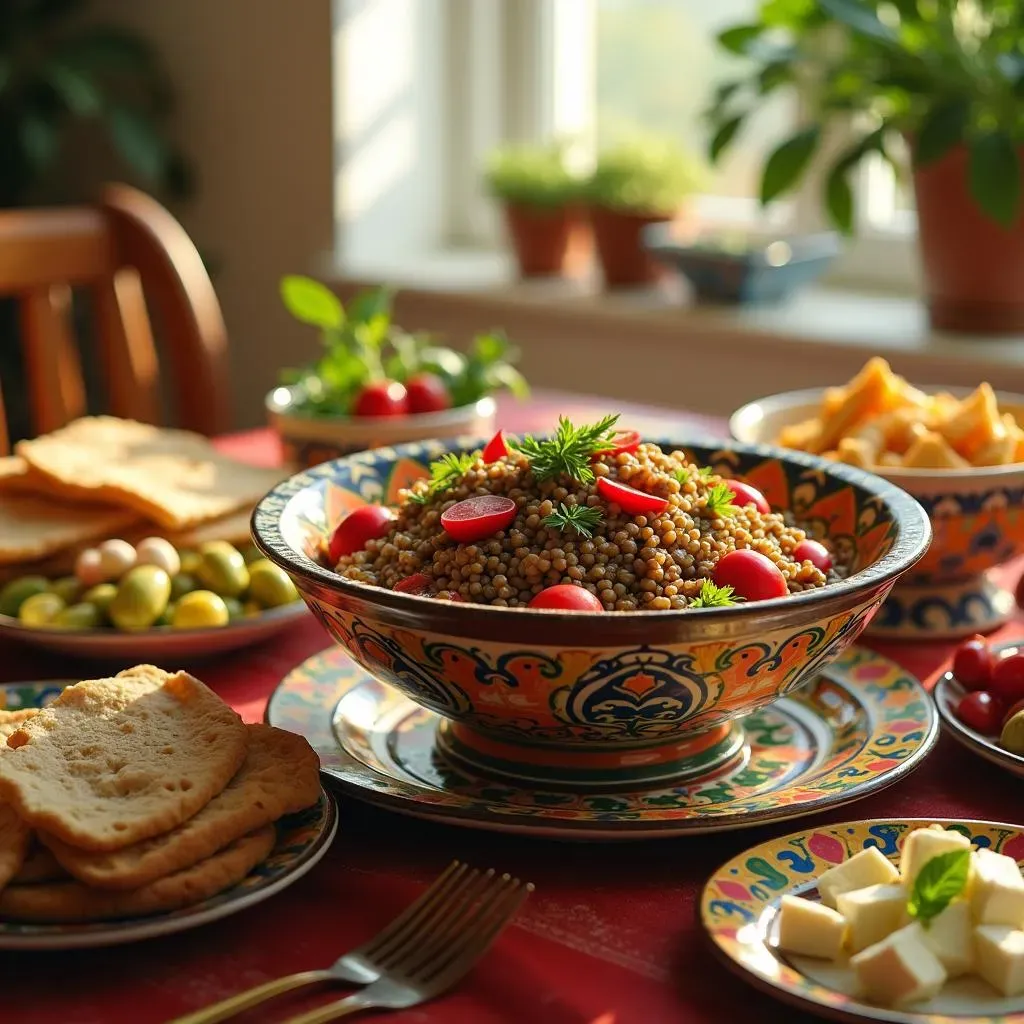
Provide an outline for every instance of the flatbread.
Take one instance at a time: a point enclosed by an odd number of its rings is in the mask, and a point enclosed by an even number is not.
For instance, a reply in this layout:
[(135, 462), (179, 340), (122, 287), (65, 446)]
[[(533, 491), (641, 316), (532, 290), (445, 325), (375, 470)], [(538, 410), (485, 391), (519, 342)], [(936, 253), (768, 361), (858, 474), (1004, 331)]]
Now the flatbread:
[(92, 850), (117, 850), (174, 828), (195, 814), (226, 786), (244, 761), (249, 735), (239, 716), (200, 681), (183, 672), (172, 674), (144, 664), (109, 678), (81, 682), (65, 688), (53, 703), (13, 731), (0, 751), (0, 799), (11, 803), (23, 821), (68, 843)]
[(283, 478), (279, 470), (254, 467), (222, 455), (203, 437), (186, 431), (170, 430), (112, 417), (86, 417), (43, 437), (17, 443), (16, 453), (48, 481), (55, 493), (74, 499), (105, 502), (134, 510), (168, 529), (182, 529), (254, 505)]
[(20, 868), (10, 881), (11, 884), (33, 884), (61, 880), (69, 878), (67, 871), (60, 865), (50, 850), (39, 842), (37, 837), (33, 835), (30, 842), (27, 854)]
[(41, 837), (63, 867), (76, 878), (88, 885), (111, 889), (134, 889), (203, 860), (239, 837), (288, 814), (297, 812), (315, 803), (320, 795), (319, 758), (304, 738), (264, 724), (248, 725), (249, 743), (245, 762), (226, 788), (195, 815), (173, 830), (118, 851), (107, 853), (86, 852), (45, 834)]
[(0, 802), (0, 892), (21, 868), (29, 848), (31, 837), (31, 829), (19, 817), (11, 805)]
[(90, 888), (76, 881), (10, 886), (0, 893), (0, 917), (14, 920), (64, 923), (148, 915), (177, 909), (198, 903), (239, 882), (272, 851), (276, 838), (274, 826), (267, 826), (237, 840), (215, 855), (183, 871), (167, 876), (141, 888), (120, 892)]

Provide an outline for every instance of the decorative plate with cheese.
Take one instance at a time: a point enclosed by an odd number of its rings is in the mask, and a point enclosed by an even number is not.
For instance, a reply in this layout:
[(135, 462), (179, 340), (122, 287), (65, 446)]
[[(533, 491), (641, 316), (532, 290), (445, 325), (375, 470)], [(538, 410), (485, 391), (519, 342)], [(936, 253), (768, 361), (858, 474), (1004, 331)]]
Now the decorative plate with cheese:
[(721, 867), (706, 884), (701, 901), (701, 920), (718, 953), (750, 981), (783, 999), (835, 1019), (904, 1022), (916, 1024), (1024, 1024), (1024, 883), (1017, 859), (1024, 858), (1024, 831), (1016, 826), (976, 821), (878, 820), (832, 825), (771, 840), (743, 853)]

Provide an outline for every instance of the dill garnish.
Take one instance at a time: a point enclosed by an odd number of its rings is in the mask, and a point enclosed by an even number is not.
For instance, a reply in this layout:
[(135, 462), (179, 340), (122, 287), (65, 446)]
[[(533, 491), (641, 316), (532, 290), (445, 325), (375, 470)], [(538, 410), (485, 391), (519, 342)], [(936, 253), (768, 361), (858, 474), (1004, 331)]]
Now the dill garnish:
[(604, 519), (602, 512), (599, 508), (585, 505), (567, 505), (561, 502), (557, 509), (541, 520), (544, 525), (564, 531), (570, 528), (574, 529), (577, 534), (585, 539), (592, 539), (593, 531), (603, 524)]
[(408, 500), (418, 504), (424, 504), (432, 497), (457, 485), (480, 456), (479, 450), (474, 452), (460, 453), (449, 452), (430, 464), (430, 475), (426, 490), (409, 494)]
[(537, 481), (566, 476), (582, 484), (589, 484), (595, 479), (591, 464), (592, 457), (607, 450), (619, 415), (610, 415), (595, 424), (576, 427), (565, 417), (560, 417), (557, 431), (553, 437), (539, 440), (531, 436), (524, 437), (518, 444), (518, 449), (530, 462), (533, 475)]

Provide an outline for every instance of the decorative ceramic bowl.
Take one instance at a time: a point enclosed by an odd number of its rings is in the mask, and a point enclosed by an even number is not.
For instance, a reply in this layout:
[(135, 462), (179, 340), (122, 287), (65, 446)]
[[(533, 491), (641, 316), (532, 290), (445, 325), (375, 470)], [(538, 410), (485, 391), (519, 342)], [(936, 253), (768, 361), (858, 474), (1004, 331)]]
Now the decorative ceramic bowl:
[[(933, 540), (928, 553), (904, 576), (871, 626), (871, 634), (896, 638), (953, 639), (995, 629), (1009, 618), (1014, 605), (1013, 594), (994, 580), (990, 571), (1024, 551), (1024, 462), (1013, 465), (952, 470), (879, 468), (878, 474), (911, 494), (925, 509), (932, 524)], [(742, 442), (772, 444), (783, 427), (816, 415), (824, 390), (812, 389), (774, 395), (742, 406), (730, 419), (731, 433)], [(1024, 424), (1024, 396), (998, 393), (999, 409), (1011, 412)], [(970, 389), (927, 387), (925, 392), (947, 391), (962, 398)]]
[(280, 439), (284, 461), (295, 469), (306, 468), (353, 453), (373, 448), (454, 435), (493, 435), (495, 428), (495, 400), (487, 396), (472, 404), (435, 413), (410, 414), (402, 417), (312, 417), (296, 412), (297, 387), (279, 387), (268, 394), (265, 401), (269, 422)]
[(818, 532), (828, 523), (833, 541), (855, 568), (848, 579), (809, 592), (753, 604), (685, 611), (584, 613), (460, 604), (404, 594), (344, 579), (314, 560), (319, 540), (346, 512), (368, 502), (396, 503), (399, 489), (427, 473), (427, 464), (444, 452), (472, 450), (480, 441), (462, 438), (453, 442), (432, 441), (357, 454), (299, 474), (272, 491), (253, 512), (253, 534), (263, 552), (286, 570), (321, 623), (364, 669), (448, 720), (440, 733), (442, 752), (477, 770), (516, 777), (545, 771), (583, 785), (638, 784), (705, 773), (742, 754), (745, 740), (736, 720), (804, 685), (857, 637), (899, 577), (925, 553), (931, 533), (926, 515), (913, 499), (876, 476), (809, 456), (759, 446), (656, 440), (728, 475), (741, 475), (760, 489), (774, 508), (787, 509)]

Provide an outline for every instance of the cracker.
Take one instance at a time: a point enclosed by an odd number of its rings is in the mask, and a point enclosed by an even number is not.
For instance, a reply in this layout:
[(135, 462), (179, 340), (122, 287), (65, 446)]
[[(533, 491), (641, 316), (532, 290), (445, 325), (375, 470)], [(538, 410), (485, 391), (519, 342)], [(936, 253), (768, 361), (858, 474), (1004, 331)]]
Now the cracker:
[(200, 681), (184, 672), (170, 674), (145, 664), (122, 672), (115, 677), (81, 682), (65, 688), (53, 703), (13, 731), (0, 751), (0, 799), (8, 801), (29, 825), (85, 849), (113, 851), (174, 828), (195, 814), (226, 786), (244, 760), (249, 735), (239, 716)]
[(20, 868), (11, 880), (11, 884), (32, 884), (66, 879), (70, 876), (59, 863), (50, 850), (40, 843), (37, 836), (32, 836), (27, 854)]
[(197, 814), (173, 830), (118, 851), (103, 853), (84, 851), (45, 834), (40, 837), (70, 874), (88, 885), (111, 889), (132, 889), (202, 861), (242, 835), (316, 803), (320, 793), (319, 758), (303, 737), (262, 724), (248, 725), (249, 745), (245, 762), (226, 788)]
[(120, 892), (94, 889), (75, 881), (10, 886), (0, 894), (0, 917), (14, 920), (63, 923), (140, 916), (171, 911), (201, 902), (238, 883), (272, 851), (276, 838), (274, 826), (265, 827), (240, 838), (216, 854), (185, 870), (165, 877), (137, 889)]
[(20, 818), (10, 804), (0, 804), (0, 892), (21, 868), (29, 848), (31, 837), (31, 830)]
[(112, 417), (87, 417), (51, 434), (17, 444), (17, 453), (52, 485), (54, 492), (74, 499), (100, 501), (132, 509), (169, 529), (182, 529), (253, 505), (283, 478), (279, 470), (254, 467), (222, 455), (203, 437), (186, 431), (170, 430)]

